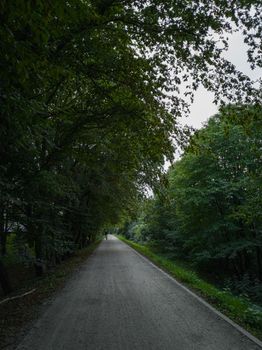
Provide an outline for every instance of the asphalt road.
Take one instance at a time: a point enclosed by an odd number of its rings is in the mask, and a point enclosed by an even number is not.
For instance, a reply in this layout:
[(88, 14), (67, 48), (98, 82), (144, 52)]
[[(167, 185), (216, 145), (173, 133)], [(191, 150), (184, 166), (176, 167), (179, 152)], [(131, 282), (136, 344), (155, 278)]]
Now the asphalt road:
[(108, 240), (103, 242), (82, 268), (67, 284), (63, 290), (48, 307), (46, 311), (17, 349), (44, 350), (132, 350), (136, 349), (171, 350), (261, 350), (261, 348), (191, 295), (129, 247), (114, 237), (110, 235)]

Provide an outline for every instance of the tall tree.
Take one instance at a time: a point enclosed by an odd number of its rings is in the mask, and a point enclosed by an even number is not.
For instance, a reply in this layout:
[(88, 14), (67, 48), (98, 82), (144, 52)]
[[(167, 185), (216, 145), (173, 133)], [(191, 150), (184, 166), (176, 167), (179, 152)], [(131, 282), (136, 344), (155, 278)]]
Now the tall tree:
[[(222, 58), (221, 42), (226, 47), (226, 41), (217, 42), (216, 36), (232, 31), (233, 22), (242, 29), (250, 48), (249, 57), (252, 64), (260, 66), (258, 37), (261, 32), (261, 5), (260, 1), (230, 3), (220, 0), (196, 2), (150, 0), (145, 2), (137, 1), (90, 1), (69, 0), (65, 2), (57, 0), (51, 2), (22, 0), (18, 2), (3, 0), (0, 5), (0, 42), (2, 54), (0, 62), (0, 101), (1, 107), (0, 150), (0, 223), (7, 217), (16, 224), (17, 231), (35, 250), (36, 257), (41, 260), (50, 258), (60, 250), (61, 254), (73, 243), (85, 242), (85, 227), (91, 227), (88, 232), (97, 231), (122, 210), (117, 200), (125, 196), (132, 201), (139, 190), (152, 185), (161, 175), (165, 158), (172, 159), (174, 148), (173, 139), (179, 139), (182, 133), (176, 120), (188, 107), (188, 98), (179, 96), (179, 87), (186, 84), (186, 95), (190, 97), (200, 83), (215, 92), (217, 101), (224, 97), (233, 99), (258, 100), (258, 95), (249, 79), (236, 71), (233, 65)], [(6, 235), (1, 225), (1, 241), (4, 248)], [(77, 224), (78, 235), (74, 236), (73, 229)], [(122, 207), (129, 206), (126, 199)]]

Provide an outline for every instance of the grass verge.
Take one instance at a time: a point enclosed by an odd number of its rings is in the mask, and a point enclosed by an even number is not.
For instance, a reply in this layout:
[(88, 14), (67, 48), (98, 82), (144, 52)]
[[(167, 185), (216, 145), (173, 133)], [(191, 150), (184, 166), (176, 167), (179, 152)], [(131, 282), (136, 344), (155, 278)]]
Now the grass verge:
[(75, 253), (75, 255), (54, 268), (41, 278), (35, 278), (29, 281), (26, 286), (19, 290), (16, 290), (15, 294), (19, 295), (31, 289), (37, 289), (33, 293), (18, 299), (8, 301), (0, 305), (0, 349), (15, 349), (19, 341), (25, 330), (25, 326), (30, 322), (36, 319), (39, 314), (42, 304), (48, 300), (52, 295), (63, 287), (65, 283), (72, 274), (91, 254), (94, 251), (101, 241), (100, 240)]
[(262, 340), (262, 309), (243, 298), (232, 295), (229, 291), (220, 290), (211, 284), (200, 278), (195, 271), (177, 265), (175, 261), (166, 258), (152, 251), (148, 246), (139, 244), (129, 240), (122, 236), (118, 236), (118, 238), (139, 252), (168, 273), (204, 299), (235, 322), (247, 330), (259, 339)]

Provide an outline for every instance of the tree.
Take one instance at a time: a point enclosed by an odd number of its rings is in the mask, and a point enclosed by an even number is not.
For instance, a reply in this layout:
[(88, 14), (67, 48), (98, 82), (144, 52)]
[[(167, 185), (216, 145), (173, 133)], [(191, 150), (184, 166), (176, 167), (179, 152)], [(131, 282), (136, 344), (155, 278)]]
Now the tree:
[[(249, 80), (222, 58), (220, 48), (211, 32), (219, 34), (231, 30), (231, 22), (237, 23), (243, 30), (251, 49), (249, 57), (253, 65), (260, 65), (257, 40), (261, 29), (259, 18), (261, 6), (259, 1), (252, 1), (252, 12), (250, 2), (242, 2), (232, 5), (225, 1), (189, 2), (185, 7), (183, 2), (169, 2), (154, 0), (143, 3), (139, 1), (88, 1), (70, 0), (65, 2), (27, 1), (12, 2), (3, 0), (0, 5), (1, 26), (0, 30), (1, 48), (4, 53), (1, 57), (0, 99), (1, 107), (0, 149), (0, 213), (7, 209), (9, 220), (24, 228), (17, 233), (35, 250), (36, 258), (41, 261), (58, 259), (75, 245), (80, 246), (87, 242), (86, 234), (96, 236), (100, 229), (127, 208), (134, 199), (147, 186), (152, 186), (161, 176), (165, 159), (172, 159), (174, 150), (173, 139), (179, 139), (182, 133), (175, 118), (188, 109), (187, 99), (178, 96), (179, 85), (188, 82), (187, 94), (191, 95), (200, 82), (206, 87), (216, 92), (216, 100), (223, 96), (256, 101), (258, 95)], [(3, 242), (6, 233), (0, 232)]]
[(258, 284), (261, 279), (262, 254), (261, 185), (261, 126), (262, 110), (260, 105), (229, 105), (220, 109), (219, 114), (209, 119), (205, 126), (193, 134), (181, 158), (169, 168), (165, 185), (151, 198), (144, 200), (137, 211), (137, 215), (125, 229), (128, 238), (144, 241), (165, 253), (195, 265), (202, 271), (207, 271), (212, 274), (219, 274), (221, 280), (231, 279), (231, 287), (248, 294), (258, 300), (261, 299), (261, 289)]
[[(171, 190), (176, 202), (176, 212), (180, 233), (184, 240), (184, 250), (190, 253), (191, 259), (206, 262), (214, 260), (220, 260), (240, 278), (247, 273), (253, 278), (261, 278), (261, 218), (259, 212), (259, 207), (261, 203), (260, 189), (261, 185), (261, 165), (260, 158), (261, 110), (261, 106), (230, 106), (222, 110), (220, 114), (210, 119), (206, 127), (199, 131), (193, 138), (189, 149), (181, 160), (175, 166), (171, 174)], [(256, 194), (254, 199), (254, 189)]]

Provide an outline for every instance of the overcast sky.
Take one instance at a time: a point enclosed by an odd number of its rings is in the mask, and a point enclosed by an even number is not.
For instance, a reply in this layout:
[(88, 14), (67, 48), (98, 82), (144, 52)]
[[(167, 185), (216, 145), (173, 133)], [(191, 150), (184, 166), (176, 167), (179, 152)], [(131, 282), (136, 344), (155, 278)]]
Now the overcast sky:
[[(195, 96), (195, 100), (191, 108), (191, 113), (189, 117), (181, 119), (182, 124), (190, 125), (196, 128), (200, 128), (207, 119), (218, 111), (218, 106), (212, 103), (213, 99), (213, 94), (201, 87), (197, 91)], [(243, 40), (243, 36), (239, 33), (234, 33), (229, 39), (229, 50), (225, 53), (224, 57), (231, 61), (238, 69), (250, 77), (250, 78), (255, 80), (262, 76), (262, 69), (251, 70), (247, 61), (247, 47)]]

